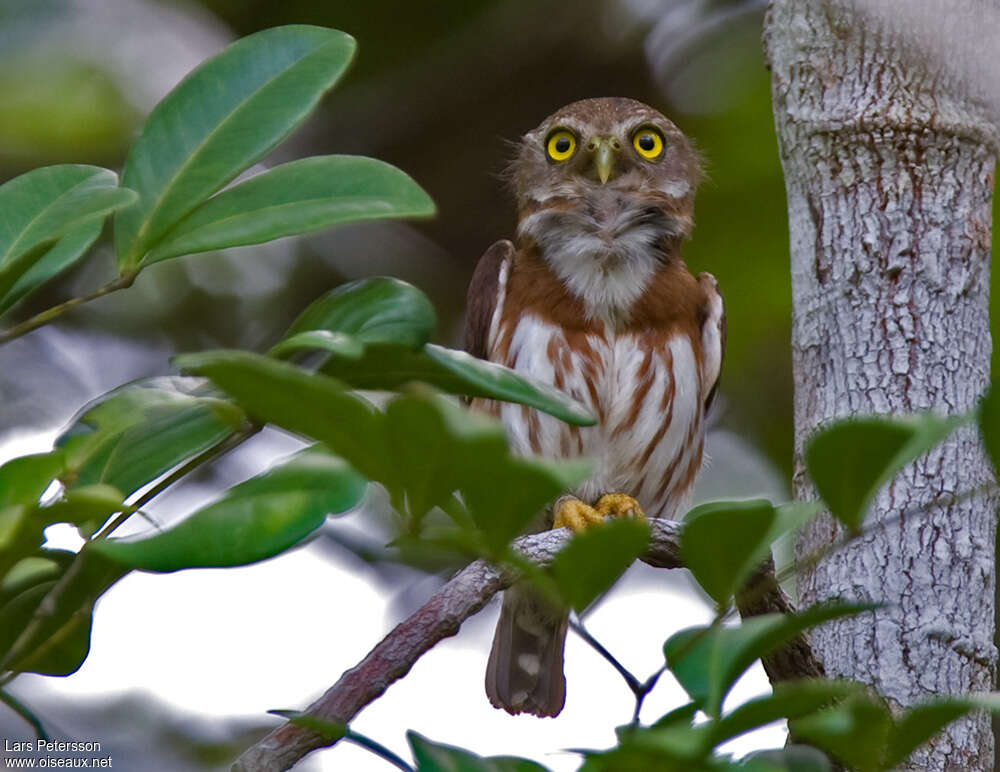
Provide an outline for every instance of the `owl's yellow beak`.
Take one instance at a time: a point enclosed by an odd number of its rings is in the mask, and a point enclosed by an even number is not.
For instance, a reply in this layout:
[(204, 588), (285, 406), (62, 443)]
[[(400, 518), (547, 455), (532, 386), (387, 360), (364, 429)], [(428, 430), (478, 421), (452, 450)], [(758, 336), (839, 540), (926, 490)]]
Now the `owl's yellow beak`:
[(621, 146), (619, 140), (613, 137), (594, 138), (588, 145), (588, 149), (595, 153), (594, 164), (598, 177), (602, 184), (606, 184), (612, 175), (615, 162), (615, 155)]

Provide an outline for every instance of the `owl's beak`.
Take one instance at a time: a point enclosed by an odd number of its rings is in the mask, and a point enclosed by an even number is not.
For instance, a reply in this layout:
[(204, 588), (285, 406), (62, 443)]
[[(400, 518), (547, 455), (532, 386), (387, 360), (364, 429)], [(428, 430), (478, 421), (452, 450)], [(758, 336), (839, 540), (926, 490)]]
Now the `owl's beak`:
[(595, 154), (593, 163), (602, 184), (606, 184), (611, 177), (615, 162), (615, 154), (620, 148), (620, 142), (615, 138), (609, 137), (591, 139), (590, 148)]

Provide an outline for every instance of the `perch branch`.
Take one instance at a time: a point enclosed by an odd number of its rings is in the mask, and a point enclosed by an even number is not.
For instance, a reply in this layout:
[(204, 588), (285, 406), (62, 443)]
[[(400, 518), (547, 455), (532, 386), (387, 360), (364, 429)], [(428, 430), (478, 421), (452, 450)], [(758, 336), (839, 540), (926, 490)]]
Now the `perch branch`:
[[(307, 709), (306, 713), (324, 721), (347, 724), (365, 707), (383, 694), (391, 684), (405, 676), (419, 658), (441, 640), (457, 633), (463, 621), (483, 608), (495, 594), (510, 586), (518, 578), (515, 571), (477, 560), (458, 572), (419, 609), (397, 626), (355, 667), (345, 672), (334, 686)], [(242, 754), (233, 765), (232, 772), (275, 772), (288, 769), (311, 751), (333, 744), (329, 739), (296, 723), (287, 722), (270, 733)], [(655, 519), (651, 521), (651, 541), (641, 560), (652, 566), (662, 568), (683, 568), (679, 543), (682, 526), (674, 521)], [(759, 589), (745, 593), (752, 601), (739, 609), (745, 615), (792, 611), (791, 603), (774, 580), (773, 566), (770, 562), (755, 575), (750, 586)], [(814, 675), (823, 671), (812, 655), (804, 638), (788, 646), (795, 649), (795, 656), (772, 655), (765, 666), (772, 681)], [(519, 538), (513, 546), (527, 558), (541, 566), (548, 565), (571, 537), (568, 529), (559, 529)]]

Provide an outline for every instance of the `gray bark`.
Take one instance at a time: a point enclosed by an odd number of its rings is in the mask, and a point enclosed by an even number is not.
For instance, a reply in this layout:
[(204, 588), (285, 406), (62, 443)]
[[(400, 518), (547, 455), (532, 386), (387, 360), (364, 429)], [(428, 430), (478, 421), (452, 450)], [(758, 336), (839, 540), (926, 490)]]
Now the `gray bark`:
[[(997, 0), (947, 2), (815, 0), (773, 0), (765, 25), (775, 115), (788, 198), (794, 311), (792, 344), (795, 385), (796, 497), (816, 496), (804, 473), (803, 448), (810, 434), (833, 419), (860, 413), (909, 413), (928, 409), (952, 415), (970, 410), (988, 383), (991, 351), (988, 302), (992, 186), (996, 157), (994, 82), (982, 79), (997, 58)], [(993, 640), (995, 494), (983, 494), (955, 504), (932, 506), (933, 501), (989, 483), (993, 477), (974, 428), (968, 427), (906, 469), (876, 497), (868, 522), (894, 516), (887, 525), (826, 558), (799, 577), (800, 608), (834, 596), (889, 604), (875, 613), (829, 624), (811, 634), (812, 647), (830, 674), (869, 682), (896, 710), (938, 696), (991, 690), (997, 658)], [(956, 723), (917, 753), (907, 770), (991, 770), (994, 743), (987, 716), (973, 716)], [(799, 558), (835, 541), (842, 532), (827, 515), (801, 535), (797, 548)], [(913, 507), (926, 507), (919, 515), (897, 517)]]

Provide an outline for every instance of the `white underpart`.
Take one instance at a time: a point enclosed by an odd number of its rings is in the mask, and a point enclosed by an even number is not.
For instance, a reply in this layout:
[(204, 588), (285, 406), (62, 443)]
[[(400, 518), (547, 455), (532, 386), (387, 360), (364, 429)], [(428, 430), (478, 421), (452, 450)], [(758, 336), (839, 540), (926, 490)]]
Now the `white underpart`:
[(544, 258), (570, 290), (582, 300), (587, 316), (612, 324), (628, 317), (632, 306), (645, 290), (664, 257), (659, 248), (664, 237), (678, 235), (674, 225), (667, 216), (616, 191), (609, 190), (604, 201), (598, 201), (593, 210), (546, 208), (523, 218), (518, 227), (519, 237), (537, 242)]
[(498, 282), (496, 294), (496, 301), (490, 322), (487, 341), (489, 350), (495, 346), (499, 330), (500, 321), (503, 314), (506, 295), (506, 290), (510, 267), (510, 260), (503, 260), (498, 271)]
[[(561, 328), (528, 314), (518, 321), (505, 363), (519, 371), (554, 385), (556, 373), (547, 351), (553, 339), (559, 350), (570, 350), (570, 366), (561, 372), (564, 391), (606, 418), (601, 425), (578, 428), (583, 448), (579, 447), (572, 428), (560, 420), (538, 412), (538, 431), (534, 443), (521, 405), (503, 404), (500, 415), (515, 453), (554, 457), (582, 455), (593, 461), (593, 473), (573, 492), (588, 503), (607, 492), (626, 491), (635, 496), (651, 516), (673, 516), (686, 491), (677, 490), (679, 483), (700, 452), (702, 396), (695, 357), (687, 337), (679, 334), (663, 349), (654, 352), (648, 376), (652, 380), (634, 425), (626, 431), (615, 432), (627, 420), (633, 404), (631, 395), (638, 391), (640, 369), (647, 353), (640, 338), (632, 334), (588, 335), (588, 340), (598, 359), (595, 389), (600, 405), (596, 404), (585, 380), (584, 356), (570, 349)], [(644, 466), (640, 461), (664, 422), (667, 412), (671, 414), (669, 427), (656, 444)], [(657, 496), (662, 480), (673, 465), (672, 482), (664, 496)], [(673, 398), (663, 410), (664, 395), (673, 383)], [(699, 427), (692, 442), (687, 441), (694, 422)]]
[[(691, 425), (700, 420), (703, 402), (701, 393), (696, 360), (687, 336), (680, 335), (671, 339), (669, 346), (672, 356), (672, 371), (665, 376), (673, 378), (674, 392), (671, 406), (672, 414), (668, 429), (656, 447), (647, 464), (648, 470), (659, 470), (653, 474), (647, 474), (636, 498), (641, 502), (652, 500), (663, 476), (679, 454), (680, 462), (674, 465), (670, 489), (681, 495), (673, 502), (674, 506), (687, 495), (687, 491), (678, 491), (677, 487), (692, 463), (701, 463), (695, 456), (701, 453), (700, 438), (688, 441)], [(659, 404), (647, 399), (636, 427), (658, 427), (663, 415), (659, 411)]]
[(723, 301), (721, 295), (717, 292), (710, 295), (709, 315), (702, 328), (702, 338), (704, 370), (702, 383), (707, 390), (715, 383), (721, 373), (722, 355), (722, 334), (721, 325), (723, 313)]

